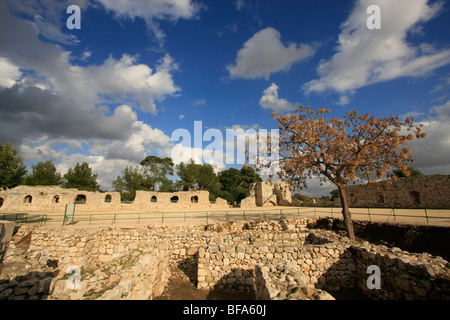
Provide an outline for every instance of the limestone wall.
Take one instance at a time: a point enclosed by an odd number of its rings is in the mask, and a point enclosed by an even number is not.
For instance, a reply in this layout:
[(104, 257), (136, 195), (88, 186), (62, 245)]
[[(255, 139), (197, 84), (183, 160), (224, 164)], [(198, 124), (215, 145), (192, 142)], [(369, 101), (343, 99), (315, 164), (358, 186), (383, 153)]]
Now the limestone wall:
[(64, 212), (67, 204), (77, 203), (77, 211), (94, 211), (129, 210), (164, 210), (168, 211), (182, 208), (185, 209), (228, 208), (228, 204), (225, 200), (218, 198), (214, 204), (209, 201), (209, 191), (186, 191), (170, 193), (145, 191), (136, 191), (136, 198), (130, 203), (121, 203), (119, 192), (94, 192), (82, 191), (75, 189), (67, 189), (55, 186), (19, 186), (10, 190), (0, 192), (1, 203), (0, 212), (24, 212), (41, 211)]
[[(329, 293), (358, 288), (367, 296), (374, 299), (450, 299), (450, 264), (440, 257), (434, 257), (429, 254), (412, 254), (401, 249), (354, 242), (330, 232), (322, 230), (306, 230), (302, 222), (297, 220), (290, 220), (280, 229), (273, 229), (267, 222), (260, 232), (254, 229), (241, 232), (230, 237), (223, 237), (219, 240), (199, 249), (198, 280), (198, 287), (220, 290), (254, 291), (258, 299), (306, 299), (327, 300), (332, 298)], [(377, 265), (381, 271), (381, 289), (370, 289), (367, 285), (368, 274), (366, 269), (371, 265)]]
[(383, 181), (360, 185), (351, 185), (347, 187), (347, 194), (350, 206), (357, 207), (376, 207), (399, 208), (415, 208), (446, 209), (450, 208), (450, 175), (425, 175), (423, 176), (400, 178), (395, 181)]
[[(218, 290), (253, 291), (258, 299), (332, 299), (333, 292), (357, 288), (373, 299), (450, 299), (450, 264), (442, 258), (425, 253), (410, 253), (394, 247), (378, 246), (363, 242), (354, 242), (331, 231), (311, 229), (306, 227), (313, 219), (302, 218), (289, 220), (236, 221), (217, 225), (174, 226), (105, 227), (88, 229), (65, 227), (40, 227), (22, 226), (11, 242), (5, 261), (5, 271), (0, 278), (0, 299), (147, 299), (160, 295), (167, 282), (170, 265), (179, 266), (178, 261), (197, 261), (197, 287)], [(381, 271), (380, 289), (369, 289), (366, 284), (368, 279), (367, 268), (370, 264), (378, 266)], [(70, 276), (67, 272), (68, 266), (79, 266), (81, 286), (77, 291), (71, 290), (66, 286)]]
[(245, 199), (241, 202), (241, 207), (246, 207), (244, 208), (255, 206), (266, 206), (289, 205), (292, 201), (290, 186), (287, 182), (260, 182), (258, 183), (254, 183), (250, 185), (250, 195)]

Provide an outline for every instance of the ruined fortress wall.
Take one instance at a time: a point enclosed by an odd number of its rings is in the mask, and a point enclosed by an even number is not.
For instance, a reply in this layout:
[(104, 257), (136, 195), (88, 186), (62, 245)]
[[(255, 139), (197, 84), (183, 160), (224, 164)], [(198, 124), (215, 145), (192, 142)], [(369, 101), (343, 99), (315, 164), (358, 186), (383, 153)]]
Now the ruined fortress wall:
[[(343, 289), (360, 288), (367, 297), (374, 299), (449, 299), (449, 263), (442, 258), (424, 253), (410, 253), (395, 247), (378, 246), (367, 242), (355, 242), (329, 231), (317, 229), (313, 230), (306, 227), (314, 219), (297, 219), (274, 221), (241, 221), (217, 225), (179, 226), (148, 226), (127, 228), (109, 227), (90, 229), (22, 226), (12, 240), (5, 261), (10, 264), (7, 274), (16, 281), (0, 278), (0, 299), (115, 299), (146, 299), (158, 296), (167, 283), (170, 265), (193, 258), (193, 262), (197, 261), (197, 287), (222, 290), (227, 288), (240, 291), (252, 290), (258, 299), (303, 299), (302, 290), (313, 299), (332, 299), (324, 290), (332, 292)], [(80, 290), (74, 291), (67, 288), (68, 266), (77, 266), (82, 269)], [(380, 270), (380, 289), (372, 289), (367, 287), (368, 266), (378, 266)], [(23, 248), (20, 242), (26, 237), (30, 237), (29, 249)], [(15, 268), (17, 263), (28, 264), (28, 268)]]
[(400, 178), (395, 181), (389, 180), (360, 185), (347, 186), (347, 194), (350, 206), (355, 207), (375, 207), (398, 208), (417, 208), (446, 209), (450, 208), (450, 175), (426, 175), (414, 177)]
[[(214, 204), (209, 201), (209, 191), (186, 191), (170, 193), (147, 191), (137, 191), (134, 201), (130, 203), (121, 203), (120, 192), (91, 192), (74, 189), (67, 189), (55, 186), (19, 186), (6, 191), (0, 191), (0, 212), (10, 212), (59, 211), (63, 212), (68, 204), (77, 203), (77, 210), (85, 211), (134, 210), (163, 210), (182, 209), (227, 208), (228, 204), (225, 200), (218, 198)], [(82, 199), (84, 203), (76, 201)]]
[[(246, 207), (250, 207), (254, 201), (255, 206), (266, 206), (289, 205), (292, 201), (291, 192), (289, 183), (283, 182), (258, 182), (250, 185), (250, 193), (249, 197), (245, 199), (244, 203), (241, 203), (241, 208), (243, 204), (245, 208)], [(249, 199), (253, 198), (254, 200)]]

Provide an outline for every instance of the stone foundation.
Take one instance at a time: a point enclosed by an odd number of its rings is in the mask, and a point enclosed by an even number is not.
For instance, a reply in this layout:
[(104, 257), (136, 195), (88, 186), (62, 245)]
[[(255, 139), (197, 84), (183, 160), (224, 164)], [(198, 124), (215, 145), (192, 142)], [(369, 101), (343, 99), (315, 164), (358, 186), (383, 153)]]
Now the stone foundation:
[[(446, 260), (424, 253), (410, 253), (395, 247), (378, 246), (363, 242), (355, 242), (331, 231), (307, 229), (307, 224), (317, 220), (304, 218), (288, 220), (239, 221), (213, 225), (193, 226), (171, 226), (107, 227), (84, 229), (65, 227), (21, 227), (10, 243), (0, 281), (0, 299), (151, 299), (161, 294), (168, 281), (169, 267), (187, 259), (197, 262), (197, 287), (212, 290), (252, 292), (257, 299), (303, 299), (326, 300), (331, 299), (334, 292), (359, 289), (367, 298), (375, 299), (450, 299), (450, 265)], [(367, 288), (368, 267), (373, 265), (380, 267), (380, 289)], [(76, 292), (66, 285), (73, 275), (67, 272), (69, 266), (77, 266), (79, 271), (80, 287)]]

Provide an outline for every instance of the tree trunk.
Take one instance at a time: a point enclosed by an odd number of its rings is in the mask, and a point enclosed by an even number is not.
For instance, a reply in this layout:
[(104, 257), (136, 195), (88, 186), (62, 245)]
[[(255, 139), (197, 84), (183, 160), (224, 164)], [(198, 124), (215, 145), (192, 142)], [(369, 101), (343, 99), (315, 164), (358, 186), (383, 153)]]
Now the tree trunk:
[(352, 240), (356, 240), (354, 232), (353, 223), (352, 224), (351, 214), (348, 207), (347, 196), (345, 188), (345, 186), (341, 185), (337, 185), (338, 187), (340, 197), (342, 206), (342, 212), (344, 220), (344, 224), (349, 238)]

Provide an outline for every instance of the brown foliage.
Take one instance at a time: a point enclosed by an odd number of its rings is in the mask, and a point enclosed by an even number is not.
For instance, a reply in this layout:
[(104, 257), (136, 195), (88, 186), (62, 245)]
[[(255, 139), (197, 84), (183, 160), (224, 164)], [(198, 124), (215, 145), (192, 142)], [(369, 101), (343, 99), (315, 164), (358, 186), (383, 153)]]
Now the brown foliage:
[(386, 118), (378, 118), (369, 114), (360, 115), (355, 111), (347, 112), (342, 119), (335, 117), (328, 120), (324, 117), (332, 111), (321, 108), (315, 112), (308, 106), (299, 106), (294, 113), (286, 115), (279, 115), (274, 111), (271, 116), (277, 119), (280, 131), (279, 151), (280, 163), (280, 178), (289, 181), (298, 188), (306, 187), (306, 180), (314, 176), (320, 177), (323, 181), (327, 179), (342, 188), (350, 181), (356, 180), (358, 174), (373, 174), (381, 178), (392, 167), (397, 167), (406, 172), (408, 163), (416, 160), (412, 155), (407, 143), (415, 138), (424, 138), (425, 134), (421, 132), (423, 126), (414, 124), (414, 118), (408, 118), (401, 122), (398, 117), (390, 116)]

